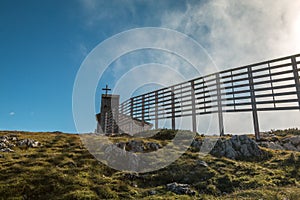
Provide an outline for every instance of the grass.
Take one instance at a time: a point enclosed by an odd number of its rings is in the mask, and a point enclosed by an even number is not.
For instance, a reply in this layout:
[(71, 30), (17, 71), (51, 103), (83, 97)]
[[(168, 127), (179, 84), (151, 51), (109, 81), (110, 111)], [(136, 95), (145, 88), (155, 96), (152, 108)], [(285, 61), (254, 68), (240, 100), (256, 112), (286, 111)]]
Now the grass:
[[(263, 149), (269, 153), (267, 158), (253, 162), (247, 161), (237, 161), (224, 158), (216, 158), (209, 155), (201, 159), (205, 161), (209, 167), (198, 166), (196, 162), (199, 158), (197, 152), (189, 150), (176, 161), (167, 167), (154, 172), (139, 174), (130, 174), (112, 169), (96, 160), (87, 150), (82, 143), (78, 135), (59, 133), (38, 133), (1, 131), (0, 135), (16, 134), (21, 138), (31, 138), (42, 143), (42, 147), (24, 149), (14, 148), (15, 153), (1, 153), (5, 157), (0, 159), (0, 199), (177, 199), (278, 199), (288, 199), (293, 200), (300, 199), (300, 153), (296, 152)], [(165, 184), (177, 181), (179, 183), (188, 183), (196, 192), (196, 196), (178, 195), (166, 190)], [(158, 135), (144, 140), (159, 143), (165, 146), (166, 140), (173, 139), (168, 135), (173, 131), (165, 130)], [(111, 141), (128, 141), (135, 138), (126, 136), (112, 138)], [(156, 195), (148, 195), (151, 190), (156, 190)]]

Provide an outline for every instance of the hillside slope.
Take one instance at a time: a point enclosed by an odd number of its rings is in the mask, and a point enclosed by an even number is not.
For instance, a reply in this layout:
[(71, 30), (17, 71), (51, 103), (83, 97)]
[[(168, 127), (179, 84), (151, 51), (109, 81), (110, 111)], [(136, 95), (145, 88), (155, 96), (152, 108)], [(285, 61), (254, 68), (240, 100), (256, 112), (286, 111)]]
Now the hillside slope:
[[(1, 131), (0, 136), (15, 134), (19, 140), (30, 138), (42, 144), (34, 148), (19, 146), (11, 147), (15, 152), (6, 152), (0, 153), (0, 199), (143, 199), (234, 199), (300, 199), (300, 152), (295, 152), (262, 148), (266, 153), (264, 157), (248, 161), (234, 160), (223, 157), (218, 158), (210, 155), (200, 159), (196, 149), (191, 148), (176, 161), (169, 166), (154, 172), (139, 174), (121, 172), (110, 168), (96, 160), (87, 150), (82, 143), (78, 135), (59, 133), (39, 133), (23, 132)], [(176, 194), (166, 186), (171, 183), (187, 184), (193, 193), (182, 195)], [(175, 133), (168, 130), (163, 130), (160, 135), (147, 140), (163, 145), (168, 136)], [(124, 136), (112, 140), (131, 141), (132, 137)]]

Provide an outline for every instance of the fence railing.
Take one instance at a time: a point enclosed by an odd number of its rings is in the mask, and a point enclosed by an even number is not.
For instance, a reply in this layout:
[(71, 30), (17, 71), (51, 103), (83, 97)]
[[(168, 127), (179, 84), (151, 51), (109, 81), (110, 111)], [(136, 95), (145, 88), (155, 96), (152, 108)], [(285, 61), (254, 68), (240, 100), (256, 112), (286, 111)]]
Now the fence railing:
[(125, 115), (144, 121), (155, 121), (155, 128), (158, 128), (158, 120), (165, 119), (171, 119), (172, 123), (172, 128), (175, 129), (175, 119), (179, 117), (192, 116), (192, 130), (196, 132), (196, 116), (214, 113), (218, 113), (220, 135), (224, 135), (223, 112), (252, 112), (256, 139), (260, 139), (259, 132), (259, 122), (257, 112), (262, 111), (291, 110), (300, 109), (300, 83), (299, 76), (300, 54), (244, 66), (226, 70), (194, 79), (147, 93), (133, 97), (120, 104), (119, 109), (120, 114)]

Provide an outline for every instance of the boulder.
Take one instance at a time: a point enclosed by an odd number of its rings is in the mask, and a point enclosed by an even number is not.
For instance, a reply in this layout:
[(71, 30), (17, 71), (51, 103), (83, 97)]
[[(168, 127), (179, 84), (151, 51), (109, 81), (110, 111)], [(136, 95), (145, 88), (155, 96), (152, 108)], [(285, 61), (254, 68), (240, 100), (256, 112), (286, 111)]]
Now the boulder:
[(201, 148), (203, 142), (201, 142), (203, 141), (197, 138), (193, 140), (191, 144), (191, 147), (199, 149)]
[(197, 160), (196, 163), (198, 166), (208, 167), (208, 165), (205, 161), (201, 160)]
[(0, 142), (0, 149), (6, 148), (7, 147), (6, 143), (2, 142)]
[(8, 144), (9, 142), (7, 138), (1, 138), (0, 141), (0, 143)]
[(8, 137), (8, 140), (15, 141), (19, 140), (18, 139), (18, 135), (14, 134), (10, 134), (6, 137)]
[(33, 141), (29, 147), (35, 148), (40, 146), (41, 144), (37, 141)]
[(10, 143), (6, 146), (8, 146), (8, 148), (12, 148), (16, 146), (15, 144)]
[(154, 190), (150, 190), (149, 193), (149, 195), (156, 195), (158, 193)]
[(13, 141), (17, 141), (19, 139), (16, 137), (11, 137), (10, 140)]
[(22, 140), (17, 142), (17, 146), (21, 148), (23, 148), (27, 147), (27, 138), (26, 140)]
[(196, 194), (195, 191), (191, 190), (189, 185), (187, 184), (181, 184), (174, 182), (172, 183), (170, 183), (166, 185), (167, 189), (168, 190), (181, 195), (181, 194), (194, 195)]
[(4, 135), (2, 136), (0, 136), (0, 141), (1, 141), (5, 139), (6, 140), (8, 140), (8, 136)]
[(161, 148), (161, 145), (157, 143), (151, 142), (150, 142), (146, 143), (147, 150), (148, 149), (152, 151), (155, 151)]
[(130, 150), (130, 151), (137, 152), (143, 152), (144, 150), (143, 142), (142, 141), (132, 140), (130, 142), (125, 145), (128, 146)]

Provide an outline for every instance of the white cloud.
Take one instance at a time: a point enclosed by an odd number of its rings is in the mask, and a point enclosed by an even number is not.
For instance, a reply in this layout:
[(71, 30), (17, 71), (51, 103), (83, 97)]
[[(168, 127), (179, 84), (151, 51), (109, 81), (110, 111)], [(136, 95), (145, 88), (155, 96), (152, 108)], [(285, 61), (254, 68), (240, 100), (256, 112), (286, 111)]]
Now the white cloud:
[[(188, 4), (187, 9), (183, 12), (179, 11), (167, 12), (162, 19), (162, 26), (178, 30), (190, 35), (203, 45), (205, 46), (208, 52), (212, 57), (219, 69), (225, 69), (253, 63), (265, 60), (298, 53), (300, 52), (300, 1), (292, 1), (268, 0), (262, 1), (256, 0), (252, 1), (226, 0), (212, 0), (204, 4)], [(297, 110), (296, 112), (259, 112), (260, 126), (262, 130), (268, 130), (275, 128), (300, 127), (300, 114)], [(252, 119), (251, 113), (247, 114), (236, 114), (225, 114), (225, 129), (231, 132), (250, 132), (252, 127), (250, 123)], [(217, 122), (213, 123), (217, 126)]]
[(9, 114), (10, 116), (14, 116), (15, 114), (15, 112), (10, 112)]
[(183, 32), (190, 35), (206, 47), (209, 52), (220, 68), (224, 68), (233, 67), (258, 61), (298, 53), (300, 50), (300, 39), (299, 35), (300, 29), (300, 1), (278, 1), (268, 0), (262, 1), (256, 0), (252, 1), (226, 0), (212, 0), (205, 4), (188, 5), (184, 13), (179, 11), (173, 12), (167, 12), (162, 19), (162, 26), (172, 28)]

